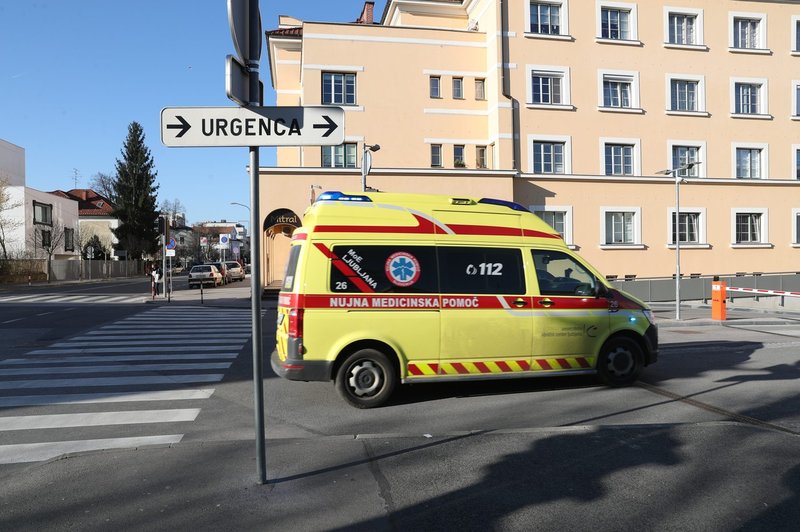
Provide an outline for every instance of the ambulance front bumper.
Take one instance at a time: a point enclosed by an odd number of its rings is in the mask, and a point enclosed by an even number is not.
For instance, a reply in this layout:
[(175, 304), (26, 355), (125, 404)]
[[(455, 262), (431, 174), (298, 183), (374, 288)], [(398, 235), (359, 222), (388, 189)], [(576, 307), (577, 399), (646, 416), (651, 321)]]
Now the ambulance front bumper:
[(280, 360), (277, 350), (273, 350), (271, 357), (271, 366), (274, 372), (279, 376), (288, 380), (299, 381), (327, 381), (331, 380), (333, 362), (327, 361), (313, 361), (287, 358), (286, 360)]

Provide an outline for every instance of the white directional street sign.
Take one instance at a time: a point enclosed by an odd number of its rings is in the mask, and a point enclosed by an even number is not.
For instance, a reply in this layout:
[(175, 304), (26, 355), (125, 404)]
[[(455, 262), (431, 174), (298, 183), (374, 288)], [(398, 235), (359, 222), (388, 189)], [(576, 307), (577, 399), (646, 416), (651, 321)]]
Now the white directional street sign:
[(182, 107), (163, 108), (161, 115), (161, 139), (163, 144), (169, 147), (221, 147), (338, 145), (344, 143), (344, 110), (340, 107), (317, 106), (319, 107)]

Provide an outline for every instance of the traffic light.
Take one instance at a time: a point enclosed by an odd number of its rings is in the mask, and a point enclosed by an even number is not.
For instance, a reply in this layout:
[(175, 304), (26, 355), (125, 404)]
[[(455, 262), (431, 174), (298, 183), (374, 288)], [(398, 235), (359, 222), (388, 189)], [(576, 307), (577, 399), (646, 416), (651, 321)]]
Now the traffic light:
[(166, 219), (162, 216), (158, 216), (155, 226), (159, 235), (165, 235), (166, 223)]

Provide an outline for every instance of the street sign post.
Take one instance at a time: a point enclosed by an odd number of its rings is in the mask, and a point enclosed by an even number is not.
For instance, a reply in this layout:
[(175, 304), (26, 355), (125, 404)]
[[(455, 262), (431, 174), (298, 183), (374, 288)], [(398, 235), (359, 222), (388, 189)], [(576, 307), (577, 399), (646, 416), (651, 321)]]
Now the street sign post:
[(249, 105), (249, 101), (257, 101), (259, 105), (263, 105), (264, 85), (261, 81), (258, 82), (259, 92), (251, 98), (250, 91), (251, 84), (250, 79), (250, 72), (248, 68), (234, 57), (231, 55), (226, 56), (226, 94), (228, 98), (240, 105), (245, 106)]
[(161, 139), (163, 144), (170, 147), (242, 147), (275, 146), (338, 145), (344, 143), (344, 110), (339, 107), (302, 107), (181, 107), (163, 108), (161, 115)]

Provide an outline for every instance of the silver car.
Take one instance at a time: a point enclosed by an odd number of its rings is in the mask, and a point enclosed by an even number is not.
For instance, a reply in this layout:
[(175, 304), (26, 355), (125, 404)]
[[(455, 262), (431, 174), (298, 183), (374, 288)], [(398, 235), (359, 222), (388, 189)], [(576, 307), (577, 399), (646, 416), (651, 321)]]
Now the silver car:
[(209, 284), (215, 287), (220, 286), (223, 282), (222, 275), (216, 267), (212, 265), (195, 265), (190, 271), (188, 277), (188, 285), (190, 289), (199, 286)]
[(225, 263), (229, 276), (230, 281), (243, 281), (245, 278), (245, 271), (238, 262), (234, 261), (226, 261)]

